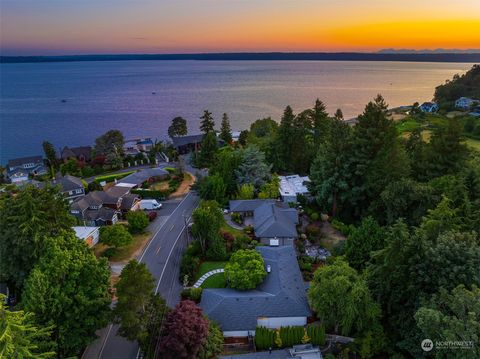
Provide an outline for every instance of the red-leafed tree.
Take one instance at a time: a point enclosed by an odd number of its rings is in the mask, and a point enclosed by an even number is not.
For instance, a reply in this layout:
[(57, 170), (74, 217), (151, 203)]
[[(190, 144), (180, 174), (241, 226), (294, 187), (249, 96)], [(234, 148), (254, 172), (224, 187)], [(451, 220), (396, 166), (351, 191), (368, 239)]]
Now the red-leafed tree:
[(208, 336), (208, 320), (204, 317), (201, 309), (191, 300), (186, 300), (179, 303), (174, 310), (167, 315), (156, 355), (156, 358), (171, 359), (183, 358), (188, 359), (192, 359), (196, 358), (198, 353), (205, 343)]

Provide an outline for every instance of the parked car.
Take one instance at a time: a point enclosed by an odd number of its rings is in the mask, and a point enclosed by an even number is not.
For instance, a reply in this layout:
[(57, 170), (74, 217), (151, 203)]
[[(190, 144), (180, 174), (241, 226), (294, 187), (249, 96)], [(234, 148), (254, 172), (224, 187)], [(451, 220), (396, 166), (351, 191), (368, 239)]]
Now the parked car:
[(149, 211), (147, 215), (149, 219), (150, 223), (151, 222), (157, 217), (157, 212), (153, 211)]
[(157, 202), (155, 199), (144, 199), (140, 201), (140, 209), (145, 210), (153, 210), (160, 209), (162, 206), (162, 204)]

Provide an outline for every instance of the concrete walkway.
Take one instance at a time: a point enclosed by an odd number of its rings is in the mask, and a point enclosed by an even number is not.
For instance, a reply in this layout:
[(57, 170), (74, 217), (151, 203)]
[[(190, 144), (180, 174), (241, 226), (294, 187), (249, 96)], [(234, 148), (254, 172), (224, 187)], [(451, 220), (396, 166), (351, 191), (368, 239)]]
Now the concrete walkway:
[(238, 230), (242, 231), (245, 228), (234, 222), (233, 221), (230, 214), (224, 214), (224, 218), (226, 223), (231, 227)]
[(220, 273), (224, 273), (224, 269), (222, 267), (221, 269), (217, 269), (210, 271), (206, 273), (201, 277), (198, 280), (193, 286), (194, 288), (198, 288), (203, 284), (206, 279), (213, 275)]

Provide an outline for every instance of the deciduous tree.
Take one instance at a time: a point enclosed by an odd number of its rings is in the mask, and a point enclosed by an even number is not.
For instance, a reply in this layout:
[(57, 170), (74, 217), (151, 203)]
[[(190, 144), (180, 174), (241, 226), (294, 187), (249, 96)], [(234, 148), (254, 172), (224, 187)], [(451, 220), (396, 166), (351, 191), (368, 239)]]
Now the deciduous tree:
[(141, 211), (129, 211), (127, 214), (127, 219), (129, 227), (129, 230), (133, 233), (139, 233), (143, 232), (148, 225), (149, 221), (148, 217), (145, 212)]
[(114, 310), (115, 319), (120, 324), (119, 333), (123, 336), (132, 341), (137, 340), (139, 343), (144, 353), (151, 352), (159, 337), (161, 324), (167, 309), (165, 302), (160, 296), (153, 293), (155, 285), (155, 279), (143, 263), (139, 263), (135, 260), (131, 260), (124, 268), (121, 273), (120, 278), (116, 286), (116, 293), (118, 300)]
[(225, 275), (230, 286), (235, 289), (244, 290), (252, 289), (262, 282), (267, 273), (264, 267), (264, 262), (262, 256), (255, 250), (245, 249), (247, 250), (239, 250), (233, 253), (229, 261), (225, 266)]
[(121, 224), (116, 224), (109, 226), (104, 226), (100, 228), (100, 242), (110, 246), (117, 247), (115, 248), (126, 246), (133, 242), (133, 238), (131, 234), (130, 234), (125, 226)]
[(194, 224), (192, 226), (192, 233), (195, 239), (199, 240), (204, 255), (209, 247), (211, 239), (219, 235), (219, 231), (224, 221), (223, 215), (216, 201), (202, 201), (197, 209), (194, 211), (192, 216)]
[(188, 131), (187, 126), (187, 122), (184, 118), (180, 117), (175, 117), (174, 119), (173, 117), (171, 124), (168, 129), (168, 134), (170, 138), (177, 136), (182, 136), (187, 135)]
[(103, 327), (108, 321), (111, 300), (109, 292), (110, 271), (106, 259), (97, 260), (92, 251), (72, 234), (65, 234), (60, 237), (46, 239), (43, 254), (25, 283), (21, 304), (24, 309), (35, 314), (35, 321), (40, 325), (54, 325), (52, 338), (55, 342), (57, 355), (61, 358), (78, 355), (83, 348), (96, 338), (95, 331)]
[(260, 189), (271, 177), (270, 172), (271, 166), (267, 165), (265, 161), (265, 156), (263, 152), (259, 151), (256, 146), (248, 146), (244, 151), (242, 158), (242, 162), (238, 169), (235, 172), (238, 185), (247, 184), (253, 184), (256, 189)]
[(167, 359), (195, 358), (207, 341), (209, 324), (203, 315), (202, 310), (192, 301), (186, 300), (180, 302), (167, 316), (163, 327), (162, 334), (158, 347), (158, 351), (159, 357)]

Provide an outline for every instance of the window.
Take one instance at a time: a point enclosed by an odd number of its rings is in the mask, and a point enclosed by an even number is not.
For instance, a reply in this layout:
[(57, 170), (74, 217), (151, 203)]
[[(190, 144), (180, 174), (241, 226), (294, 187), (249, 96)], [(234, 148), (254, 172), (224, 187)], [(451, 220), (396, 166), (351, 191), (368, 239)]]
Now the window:
[(79, 194), (83, 193), (83, 190), (82, 189), (78, 189), (74, 192), (77, 194)]

